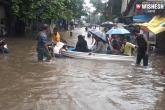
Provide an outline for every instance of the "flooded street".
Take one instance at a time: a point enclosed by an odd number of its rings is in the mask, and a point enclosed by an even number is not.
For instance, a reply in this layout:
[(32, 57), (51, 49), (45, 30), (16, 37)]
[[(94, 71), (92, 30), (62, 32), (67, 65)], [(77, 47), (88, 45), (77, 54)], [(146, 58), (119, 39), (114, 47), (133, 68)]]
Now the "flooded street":
[[(99, 61), (81, 59), (67, 58), (56, 58), (51, 62), (37, 62), (36, 45), (37, 41), (30, 37), (22, 38), (16, 38), (5, 38), (8, 44), (8, 46), (11, 52), (10, 54), (0, 54), (0, 61), (1, 59), (0, 68), (0, 110), (165, 110), (165, 77), (160, 75), (160, 71), (165, 61), (165, 54), (151, 53), (149, 60), (149, 67), (136, 67), (134, 63), (131, 62)], [(85, 28), (76, 28), (73, 32), (73, 36), (71, 37), (68, 35), (69, 31), (60, 33), (63, 38), (68, 41), (68, 44), (75, 46), (77, 39), (77, 34), (85, 34)]]

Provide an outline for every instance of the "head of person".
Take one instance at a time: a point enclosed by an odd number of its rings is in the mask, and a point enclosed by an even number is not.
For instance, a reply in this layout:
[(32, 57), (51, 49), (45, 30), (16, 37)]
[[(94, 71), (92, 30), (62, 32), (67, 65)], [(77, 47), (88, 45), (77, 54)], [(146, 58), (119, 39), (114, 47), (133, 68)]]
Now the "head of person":
[(106, 27), (105, 30), (105, 32), (108, 32), (111, 28), (110, 27)]
[(129, 29), (133, 29), (135, 27), (133, 25), (129, 25)]
[(78, 41), (82, 40), (83, 39), (84, 39), (82, 35), (79, 35), (78, 37)]
[(46, 34), (49, 30), (49, 27), (46, 23), (45, 25), (44, 23), (43, 28), (42, 30), (46, 32)]
[(67, 45), (67, 41), (65, 40), (61, 40), (61, 42), (65, 44), (66, 45)]
[(108, 31), (112, 28), (110, 27), (106, 28), (108, 29)]
[(115, 34), (114, 39), (115, 40), (117, 40), (117, 36)]
[(97, 41), (95, 42), (103, 41), (104, 42), (102, 39), (93, 34), (92, 33), (92, 37)]
[(53, 32), (55, 33), (53, 34), (57, 34), (58, 30), (57, 27), (54, 27)]
[(124, 36), (123, 39), (123, 40), (124, 45), (127, 41), (127, 37)]
[(106, 32), (106, 28), (104, 28), (104, 32)]
[(132, 36), (138, 36), (139, 32), (137, 29), (134, 29), (131, 33)]

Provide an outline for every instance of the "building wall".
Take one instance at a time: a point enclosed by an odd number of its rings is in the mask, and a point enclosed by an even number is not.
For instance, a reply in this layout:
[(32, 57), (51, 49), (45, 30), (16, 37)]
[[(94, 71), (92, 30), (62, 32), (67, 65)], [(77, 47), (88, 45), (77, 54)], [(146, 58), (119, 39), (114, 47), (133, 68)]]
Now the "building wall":
[[(3, 6), (0, 6), (0, 26), (3, 25), (5, 25), (5, 10)], [(0, 31), (0, 37), (2, 34)], [(1, 26), (0, 29), (1, 30)]]
[(131, 0), (122, 0), (122, 4), (121, 13), (125, 11), (127, 7), (127, 3), (131, 2), (129, 1)]
[[(130, 0), (122, 0), (122, 2), (121, 13), (123, 13), (126, 9), (128, 4), (126, 4), (130, 2)], [(117, 24), (118, 28), (124, 28), (123, 25), (125, 24), (121, 23), (119, 23)]]
[(165, 31), (161, 33), (156, 35), (156, 47), (158, 48), (165, 49)]

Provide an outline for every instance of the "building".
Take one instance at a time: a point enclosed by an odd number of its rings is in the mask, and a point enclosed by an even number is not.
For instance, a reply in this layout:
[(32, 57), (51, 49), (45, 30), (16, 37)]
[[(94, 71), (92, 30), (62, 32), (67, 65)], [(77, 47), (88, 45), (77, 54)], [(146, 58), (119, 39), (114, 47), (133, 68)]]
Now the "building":
[[(153, 17), (157, 15), (161, 15), (163, 18), (165, 15), (165, 9), (163, 10), (157, 10), (154, 12), (151, 11), (151, 12), (147, 10), (137, 10), (136, 8), (136, 4), (140, 3), (143, 1), (141, 0), (128, 0), (128, 3), (127, 0), (123, 0), (122, 8), (121, 13), (122, 11), (122, 15), (119, 19), (118, 17), (118, 22), (120, 23), (129, 24), (133, 23), (137, 23), (142, 22), (140, 23), (147, 22), (149, 22)], [(165, 41), (165, 32), (160, 32), (162, 33), (156, 34), (156, 47), (159, 48), (165, 49), (165, 43), (162, 41)], [(145, 16), (147, 18), (146, 21), (140, 21), (140, 18), (142, 18), (142, 20), (143, 20), (142, 16), (143, 14), (143, 18)], [(145, 1), (150, 1), (148, 0), (142, 0)], [(138, 20), (134, 18), (139, 18)], [(149, 17), (151, 18), (148, 18)]]
[[(0, 30), (3, 30), (2, 29), (2, 26), (5, 26), (6, 28), (6, 23), (4, 22), (6, 22), (5, 9), (4, 5), (2, 4), (0, 4)], [(2, 31), (0, 32), (0, 36), (4, 36), (3, 35)]]

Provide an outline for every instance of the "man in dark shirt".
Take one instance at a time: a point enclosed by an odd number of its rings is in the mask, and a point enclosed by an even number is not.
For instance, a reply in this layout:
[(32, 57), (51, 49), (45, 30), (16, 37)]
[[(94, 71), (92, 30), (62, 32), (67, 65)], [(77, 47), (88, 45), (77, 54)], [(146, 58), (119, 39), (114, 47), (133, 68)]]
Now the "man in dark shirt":
[(148, 61), (149, 47), (148, 39), (147, 39), (146, 35), (142, 34), (139, 34), (137, 29), (135, 29), (132, 31), (132, 35), (134, 36), (138, 36), (136, 38), (138, 47), (138, 51), (136, 64), (140, 65), (141, 60), (143, 59), (143, 66), (148, 66)]
[(45, 60), (49, 61), (51, 58), (51, 54), (48, 49), (47, 42), (47, 35), (46, 35), (49, 30), (49, 28), (47, 24), (44, 24), (43, 26), (43, 30), (40, 32), (39, 33), (37, 39), (38, 37), (37, 50), (36, 48), (38, 55), (38, 61), (43, 61), (43, 58), (46, 57), (48, 58)]

